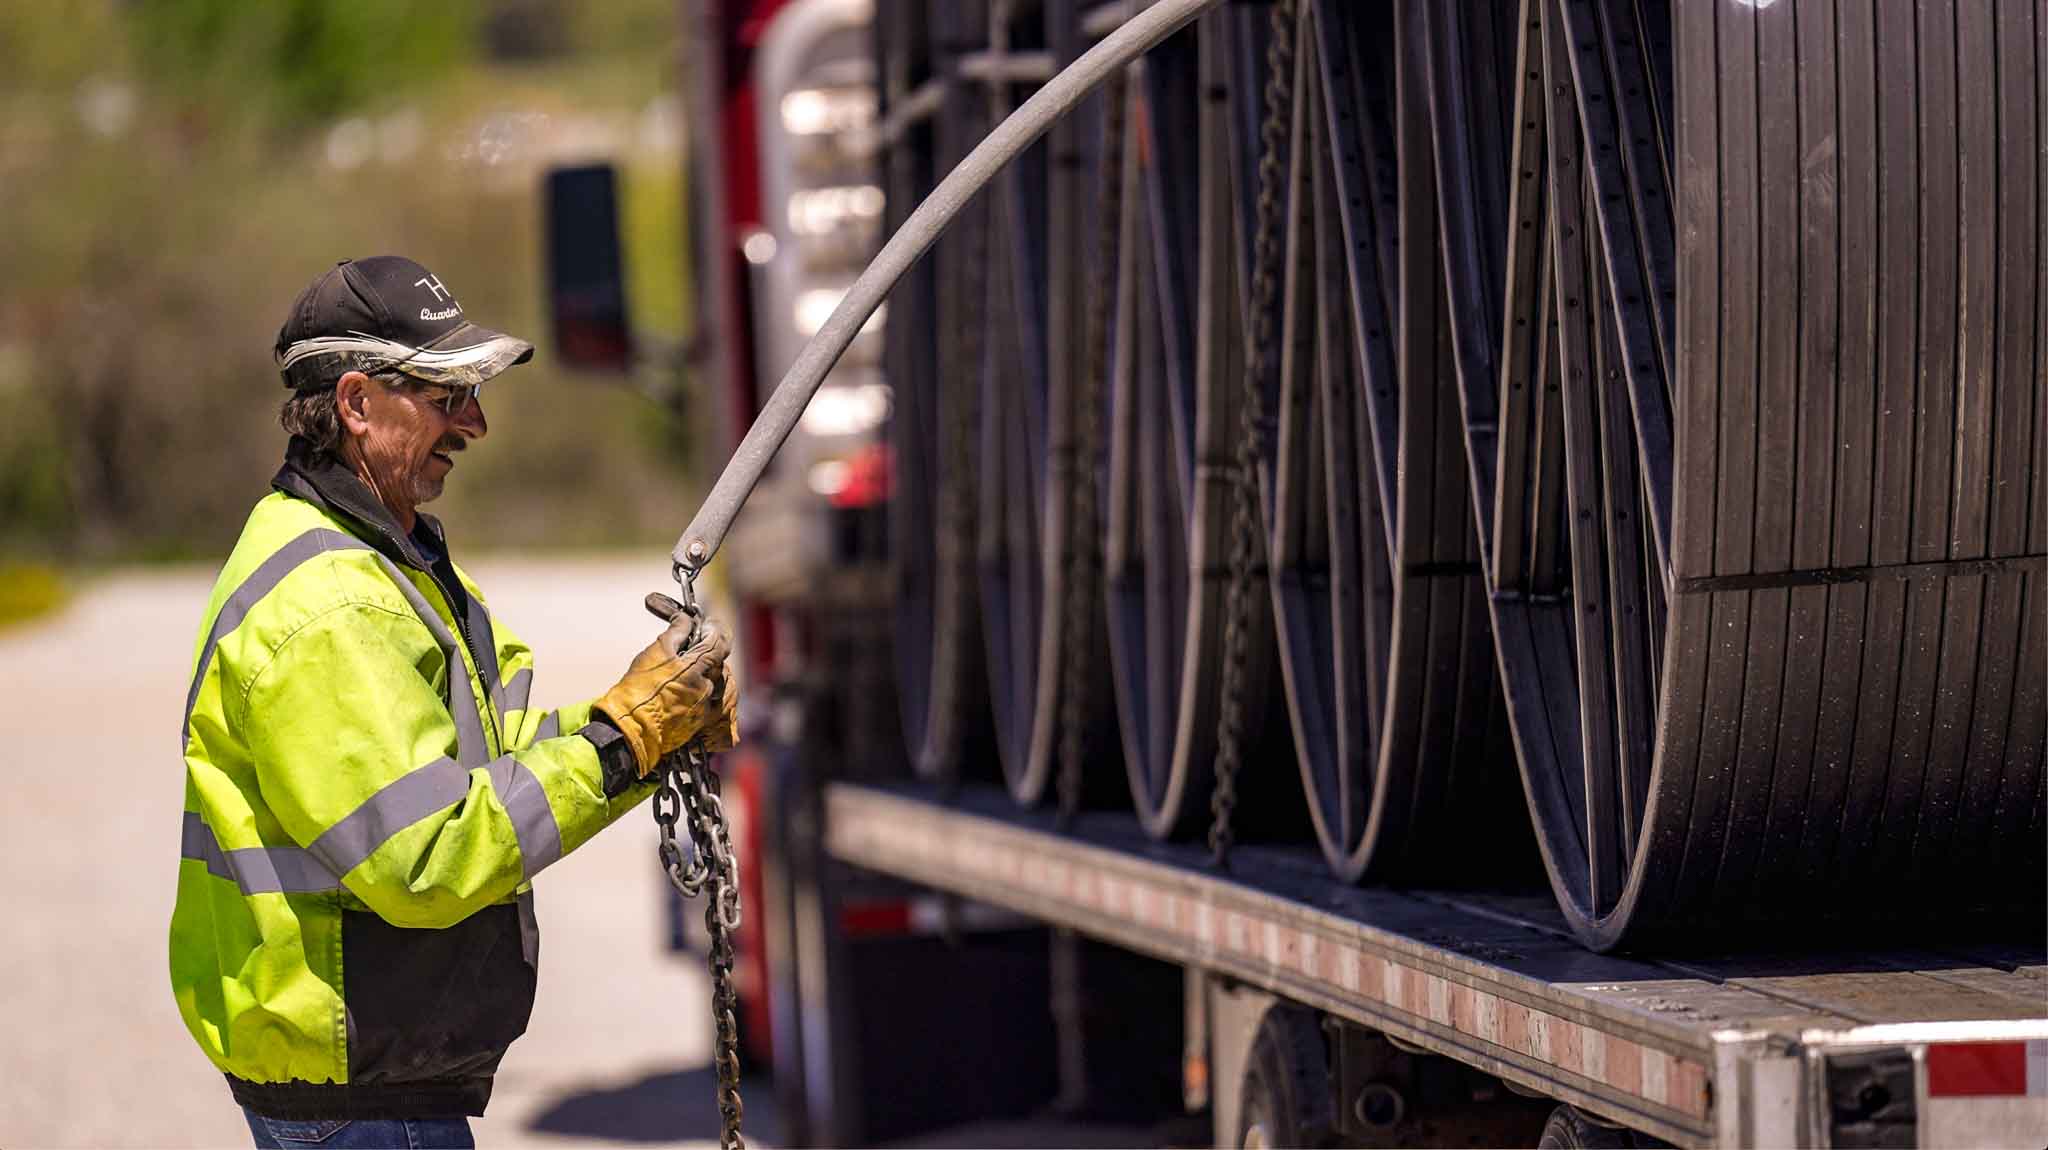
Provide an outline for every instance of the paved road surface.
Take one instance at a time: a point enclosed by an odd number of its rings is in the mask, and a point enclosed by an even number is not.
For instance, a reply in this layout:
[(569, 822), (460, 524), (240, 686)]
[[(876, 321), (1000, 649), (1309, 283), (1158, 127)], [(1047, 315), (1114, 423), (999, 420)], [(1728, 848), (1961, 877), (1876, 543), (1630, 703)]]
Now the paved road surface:
[[(196, 629), (213, 572), (188, 569), (116, 575), (96, 582), (60, 617), (0, 633), (0, 874), (5, 876), (6, 945), (0, 948), (0, 1147), (248, 1145), (248, 1133), (222, 1082), (184, 1031), (168, 989), (165, 949), (178, 845), (183, 773), (172, 735), (185, 694)], [(702, 975), (694, 963), (665, 953), (651, 822), (638, 812), (544, 874), (536, 888), (544, 938), (539, 998), (529, 1030), (503, 1063), (489, 1117), (476, 1124), (480, 1141), (491, 1146), (581, 1144), (600, 1134), (587, 1121), (605, 1098), (633, 1098), (652, 1115), (632, 1137), (638, 1145), (658, 1144), (661, 1134), (701, 1142), (716, 1135), (696, 1094), (709, 1046)], [(654, 553), (629, 560), (482, 561), (474, 568), (494, 607), (537, 651), (535, 702), (544, 704), (599, 694), (656, 627), (638, 602), (665, 581), (666, 556)], [(671, 1112), (679, 1129), (645, 1128)]]

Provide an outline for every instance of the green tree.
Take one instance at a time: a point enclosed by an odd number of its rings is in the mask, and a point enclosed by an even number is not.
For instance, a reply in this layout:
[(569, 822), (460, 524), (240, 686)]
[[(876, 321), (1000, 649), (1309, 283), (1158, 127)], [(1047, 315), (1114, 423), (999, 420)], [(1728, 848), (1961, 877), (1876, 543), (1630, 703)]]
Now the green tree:
[[(268, 352), (285, 305), (313, 274), (337, 258), (395, 251), (420, 257), (461, 291), (470, 310), (543, 343), (542, 357), (492, 394), (493, 445), (469, 461), (441, 511), (472, 540), (580, 545), (665, 536), (688, 511), (664, 415), (624, 391), (565, 380), (547, 360), (536, 245), (535, 154), (495, 167), (464, 153), (492, 123), (566, 121), (604, 109), (629, 121), (662, 86), (668, 43), (649, 34), (667, 0), (627, 0), (601, 20), (567, 18), (561, 59), (506, 61), (492, 56), (482, 22), (520, 4), (348, 0), (82, 0), (74, 4), (0, 4), (0, 200), (10, 207), (0, 236), (0, 472), (0, 552), (120, 557), (218, 554), (277, 463), (279, 384)], [(328, 143), (341, 123), (380, 140), (378, 154), (354, 167), (331, 163)], [(421, 138), (404, 158), (382, 147), (392, 123), (414, 123)], [(610, 513), (589, 513), (600, 492)]]
[(242, 0), (142, 0), (132, 8), (131, 31), (141, 69), (193, 109), (252, 109), (289, 128), (327, 119), (391, 96), (429, 86), (469, 57), (478, 20), (477, 5), (456, 0), (419, 3), (412, 0), (271, 0), (253, 5)]

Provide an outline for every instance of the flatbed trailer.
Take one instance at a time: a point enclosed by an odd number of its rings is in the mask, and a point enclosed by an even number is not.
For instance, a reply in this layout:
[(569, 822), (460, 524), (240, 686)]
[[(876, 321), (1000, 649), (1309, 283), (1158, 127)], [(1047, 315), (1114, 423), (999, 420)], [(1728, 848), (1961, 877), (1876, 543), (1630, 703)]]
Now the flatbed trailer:
[[(1386, 1070), (1403, 1058), (1455, 1070), (1470, 1110), (1539, 1105), (1549, 1145), (2048, 1145), (2048, 987), (2041, 944), (2048, 755), (2048, 7), (2041, 0), (1836, 5), (1832, 0), (1234, 0), (1217, 6), (1105, 85), (1002, 173), (899, 286), (877, 337), (856, 343), (840, 398), (884, 421), (887, 507), (834, 537), (874, 541), (892, 569), (857, 578), (847, 554), (812, 572), (794, 541), (822, 533), (764, 531), (735, 542), (753, 682), (775, 685), (767, 783), (735, 772), (756, 939), (742, 945), (749, 1027), (824, 1145), (890, 1137), (890, 1087), (950, 1116), (1044, 1085), (963, 1047), (927, 1039), (1044, 1020), (1030, 993), (1062, 959), (997, 919), (896, 897), (900, 879), (1100, 941), (1187, 972), (1185, 1073), (1221, 1144), (1270, 1144), (1308, 1129), (1372, 1145), (1423, 1138)], [(698, 153), (721, 161), (695, 219), (709, 230), (699, 328), (739, 426), (880, 234), (895, 233), (941, 178), (1059, 72), (1158, 0), (693, 0)], [(1821, 913), (2015, 914), (2027, 945), (1938, 943), (1911, 926), (1860, 950), (1797, 944), (1782, 922)], [(1323, 1086), (1313, 1124), (1252, 1121), (1262, 1058)], [(781, 474), (803, 494), (844, 493), (841, 442), (790, 452)], [(848, 886), (815, 856), (820, 781), (916, 774), (925, 788), (824, 783), (829, 858), (866, 872)], [(1227, 873), (1175, 838), (1291, 835), (1286, 849), (1240, 846)], [(1538, 848), (1552, 895), (1433, 890), (1523, 879)], [(595, 285), (556, 279), (558, 319), (567, 300), (622, 301), (617, 266)], [(914, 948), (979, 918), (977, 954)], [(1142, 1033), (1162, 1019), (1146, 1002), (1110, 1021)], [(1459, 1132), (1479, 1144), (1518, 1144), (1504, 1124)], [(834, 645), (848, 610), (881, 633)]]
[[(1610, 1126), (1684, 1146), (2048, 1146), (2048, 970), (2040, 945), (1996, 943), (1643, 958), (1586, 951), (1547, 897), (1370, 889), (1336, 881), (1305, 851), (1241, 846), (1223, 873), (1197, 845), (1152, 842), (1129, 815), (1084, 812), (1062, 828), (1052, 814), (1018, 809), (993, 788), (941, 796), (935, 787), (829, 784), (824, 795), (824, 851), (843, 863), (1001, 908), (1186, 968), (1190, 978), (1190, 1052), (1212, 1082), (1217, 1144), (1239, 1144), (1238, 1086), (1260, 1017), (1281, 1002), (1496, 1077), (1517, 1094), (1543, 1096)], [(1325, 1075), (1341, 1118), (1364, 1113), (1358, 1097), (1333, 1043)]]

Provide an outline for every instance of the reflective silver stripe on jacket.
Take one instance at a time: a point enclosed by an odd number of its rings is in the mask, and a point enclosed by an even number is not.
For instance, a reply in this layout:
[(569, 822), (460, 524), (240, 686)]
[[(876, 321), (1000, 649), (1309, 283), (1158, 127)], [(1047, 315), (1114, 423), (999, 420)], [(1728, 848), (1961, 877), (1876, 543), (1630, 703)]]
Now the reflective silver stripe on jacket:
[(463, 645), (418, 589), (389, 558), (379, 553), (376, 558), (417, 614), (443, 652), (448, 684), (448, 703), (458, 734), (458, 761), (466, 767), (483, 765), (488, 753), (477, 699), (469, 684)]
[(322, 528), (307, 531), (291, 540), (266, 559), (225, 600), (209, 631), (196, 665), (181, 723), (181, 749), (187, 736), (196, 700), (219, 642), (237, 628), (252, 608), (298, 566), (320, 554), (342, 550), (369, 550), (368, 545), (352, 536), (337, 530)]
[[(308, 849), (334, 874), (345, 875), (363, 863), (395, 834), (464, 800), (469, 795), (471, 770), (444, 756), (414, 770), (384, 786), (320, 835)], [(560, 833), (543, 787), (527, 766), (508, 754), (486, 764), (487, 775), (514, 828), (520, 846), (524, 878), (529, 878), (561, 857)]]
[[(340, 878), (362, 864), (394, 835), (465, 800), (470, 790), (470, 770), (443, 756), (389, 783), (320, 835), (309, 847), (258, 847), (224, 851), (199, 812), (184, 812), (181, 858), (203, 861), (211, 874), (235, 881), (244, 894), (321, 892), (340, 889)], [(522, 856), (522, 878), (528, 880), (561, 857), (562, 846), (558, 827), (541, 782), (523, 763), (508, 754), (486, 765), (486, 772), (513, 826)]]
[(309, 851), (296, 847), (260, 847), (223, 850), (214, 833), (198, 812), (186, 811), (183, 815), (181, 858), (202, 861), (210, 874), (234, 881), (245, 895), (264, 893), (313, 893), (339, 890), (340, 880)]
[(512, 712), (522, 712), (528, 709), (533, 675), (533, 670), (529, 666), (516, 672), (502, 684), (497, 693), (497, 703), (501, 719)]
[(527, 766), (508, 753), (493, 761), (487, 769), (493, 785), (513, 825), (522, 856), (523, 877), (528, 880), (562, 856), (562, 845), (558, 825), (542, 784)]
[(391, 837), (422, 819), (462, 801), (469, 792), (469, 771), (444, 756), (415, 769), (384, 786), (316, 838), (308, 849), (337, 875), (344, 875), (356, 868)]
[[(187, 737), (196, 701), (219, 643), (239, 626), (252, 608), (301, 564), (323, 553), (345, 550), (371, 550), (368, 544), (349, 534), (329, 528), (315, 528), (295, 537), (262, 562), (225, 600), (209, 631), (196, 665), (181, 723), (181, 749)], [(461, 644), (414, 584), (386, 557), (379, 553), (375, 557), (442, 649), (447, 670), (449, 707), (458, 732), (458, 757), (468, 766), (482, 765), (489, 751), (474, 693), (469, 689), (466, 658)]]
[[(527, 880), (562, 856), (560, 832), (540, 781), (511, 754), (486, 763), (488, 748), (476, 697), (470, 686), (464, 646), (408, 577), (386, 556), (375, 554), (379, 563), (442, 650), (448, 683), (447, 702), (457, 733), (457, 758), (439, 758), (392, 781), (328, 829), (309, 847), (257, 847), (225, 851), (201, 814), (185, 811), (181, 857), (205, 862), (209, 873), (234, 880), (243, 893), (308, 893), (340, 889), (340, 880), (395, 834), (467, 797), (470, 769), (483, 765), (515, 830)], [(364, 542), (343, 532), (319, 527), (294, 538), (265, 560), (224, 602), (202, 649), (186, 703), (183, 736), (188, 737), (192, 712), (218, 643), (237, 628), (251, 609), (298, 566), (323, 552), (372, 549)], [(506, 687), (496, 684), (495, 648), (490, 650), (488, 690), (502, 702), (515, 692), (522, 710), (531, 687), (531, 670), (523, 668)], [(552, 712), (542, 723), (559, 731), (559, 716)], [(495, 643), (485, 615), (481, 637)]]

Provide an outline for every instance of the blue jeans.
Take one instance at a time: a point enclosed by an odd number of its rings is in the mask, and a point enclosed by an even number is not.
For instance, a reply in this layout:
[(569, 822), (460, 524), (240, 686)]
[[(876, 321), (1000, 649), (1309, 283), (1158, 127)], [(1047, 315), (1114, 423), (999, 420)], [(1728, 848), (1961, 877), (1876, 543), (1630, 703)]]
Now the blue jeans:
[(258, 1150), (298, 1150), (307, 1146), (327, 1150), (474, 1150), (476, 1144), (467, 1118), (429, 1119), (288, 1120), (264, 1117), (243, 1108)]

